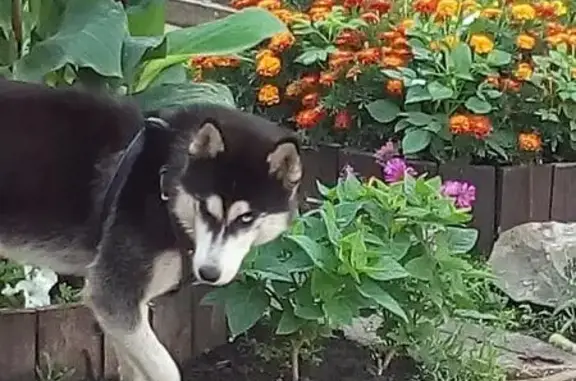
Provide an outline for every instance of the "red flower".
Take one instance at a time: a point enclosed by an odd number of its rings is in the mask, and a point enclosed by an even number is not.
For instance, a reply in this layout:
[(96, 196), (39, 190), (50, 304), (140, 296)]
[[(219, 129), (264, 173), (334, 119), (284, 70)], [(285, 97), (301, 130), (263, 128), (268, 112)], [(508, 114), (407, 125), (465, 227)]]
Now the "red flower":
[(346, 110), (341, 110), (337, 112), (337, 113), (334, 120), (334, 128), (337, 130), (347, 130), (351, 127), (352, 121), (352, 119), (350, 113)]

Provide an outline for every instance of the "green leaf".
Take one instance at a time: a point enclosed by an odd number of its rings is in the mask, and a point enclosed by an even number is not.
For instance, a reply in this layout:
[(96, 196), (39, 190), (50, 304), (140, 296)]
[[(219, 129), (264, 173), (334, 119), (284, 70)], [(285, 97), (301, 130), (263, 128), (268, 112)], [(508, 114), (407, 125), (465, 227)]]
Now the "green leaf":
[(409, 88), (407, 92), (405, 102), (407, 105), (421, 102), (431, 100), (432, 98), (431, 94), (428, 92), (427, 88), (421, 85), (416, 85)]
[(418, 126), (424, 126), (429, 124), (434, 120), (434, 116), (421, 112), (406, 112), (405, 115), (407, 116), (407, 120), (411, 125)]
[(472, 53), (469, 46), (464, 43), (460, 43), (451, 51), (450, 56), (451, 60), (454, 65), (455, 71), (460, 74), (469, 75), (471, 70), (472, 62)]
[(327, 61), (328, 53), (326, 49), (318, 48), (313, 48), (306, 51), (295, 58), (293, 62), (296, 63), (300, 63), (307, 66), (320, 61), (320, 62)]
[(160, 36), (164, 34), (166, 5), (164, 0), (142, 0), (140, 1), (130, 1), (126, 11), (128, 19), (128, 25), (131, 36)]
[(120, 2), (112, 0), (68, 0), (61, 24), (56, 34), (34, 45), (29, 53), (16, 62), (14, 66), (15, 79), (40, 82), (47, 73), (57, 70), (68, 64), (82, 68), (90, 68), (102, 76), (122, 78), (121, 60), (122, 46), (126, 30), (126, 17)]
[(11, 17), (12, 13), (12, 0), (0, 0), (0, 37), (3, 33), (3, 36), (7, 39), (11, 38), (10, 37), (12, 27)]
[(310, 238), (310, 237), (302, 235), (286, 235), (286, 239), (292, 241), (298, 245), (307, 254), (317, 267), (326, 270), (330, 269), (330, 259), (328, 256), (326, 248)]
[(389, 123), (396, 119), (400, 111), (400, 109), (397, 104), (391, 101), (384, 99), (380, 99), (370, 103), (365, 106), (370, 115), (377, 121), (381, 123)]
[(321, 319), (324, 315), (323, 311), (319, 304), (315, 302), (311, 294), (311, 283), (309, 279), (294, 293), (294, 300), (295, 304), (294, 309), (294, 314), (299, 317), (303, 319), (310, 320), (314, 320)]
[(404, 154), (411, 154), (419, 152), (427, 148), (431, 141), (432, 136), (430, 132), (426, 130), (422, 129), (413, 129), (407, 131), (402, 140), (402, 150)]
[(375, 263), (368, 266), (360, 269), (363, 272), (371, 278), (380, 281), (385, 281), (404, 278), (410, 276), (410, 275), (397, 261), (390, 257), (385, 256), (381, 256)]
[(234, 98), (229, 88), (221, 84), (215, 83), (198, 83), (190, 82), (182, 84), (168, 84), (151, 87), (144, 91), (134, 95), (134, 98), (144, 111), (153, 111), (161, 108), (180, 107), (198, 103), (220, 104), (225, 106), (234, 107)]
[(134, 37), (127, 35), (124, 41), (122, 49), (122, 67), (123, 75), (127, 83), (131, 84), (137, 67), (141, 59), (142, 59), (146, 52), (159, 46), (164, 41), (164, 37)]
[(478, 238), (478, 231), (473, 228), (447, 227), (443, 233), (448, 244), (448, 250), (454, 254), (467, 253), (474, 247)]
[(227, 287), (226, 296), (225, 311), (231, 336), (235, 337), (245, 332), (257, 323), (263, 315), (269, 304), (269, 297), (259, 284), (250, 285), (245, 283), (236, 282)]
[(448, 99), (452, 98), (455, 92), (450, 88), (444, 85), (438, 81), (435, 81), (428, 83), (427, 88), (431, 96), (432, 100), (436, 101)]
[(474, 113), (479, 114), (484, 114), (489, 113), (492, 109), (492, 107), (490, 103), (477, 97), (478, 96), (470, 96), (465, 103), (465, 107)]
[(375, 282), (365, 277), (363, 277), (360, 285), (356, 285), (359, 292), (365, 297), (370, 298), (374, 300), (381, 306), (392, 313), (396, 315), (408, 323), (408, 318), (406, 314), (399, 304), (390, 294), (385, 291)]
[[(278, 33), (287, 31), (286, 26), (275, 16), (265, 9), (254, 7), (249, 7), (224, 18), (194, 26), (172, 31), (166, 34), (167, 42), (167, 57), (148, 61), (144, 66), (136, 90), (139, 91), (147, 87), (150, 82), (166, 67), (184, 62), (194, 55), (228, 55), (243, 52)], [(253, 25), (258, 25), (257, 29)]]
[(512, 56), (510, 53), (504, 51), (498, 50), (493, 50), (488, 54), (487, 59), (487, 63), (492, 66), (503, 66), (507, 65), (511, 62)]
[(279, 335), (288, 335), (293, 333), (299, 329), (305, 322), (296, 316), (295, 317), (294, 311), (290, 305), (286, 305), (279, 322), (275, 333)]
[(357, 311), (349, 300), (345, 296), (339, 295), (324, 301), (322, 308), (325, 314), (328, 318), (332, 324), (337, 325), (335, 326), (347, 325), (352, 323), (353, 318), (357, 316)]
[(404, 265), (405, 269), (414, 277), (418, 279), (427, 281), (431, 280), (434, 274), (435, 263), (430, 259), (426, 256), (422, 255), (411, 260)]
[(355, 218), (358, 212), (363, 206), (363, 202), (345, 202), (337, 204), (335, 207), (336, 219), (337, 224), (342, 228), (347, 227)]

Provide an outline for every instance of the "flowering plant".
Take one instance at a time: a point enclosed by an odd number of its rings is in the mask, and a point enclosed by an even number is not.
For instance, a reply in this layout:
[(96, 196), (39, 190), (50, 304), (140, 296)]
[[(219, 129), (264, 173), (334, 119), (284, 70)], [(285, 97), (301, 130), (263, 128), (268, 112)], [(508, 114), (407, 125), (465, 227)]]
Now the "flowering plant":
[(389, 0), (314, 0), (310, 3), (302, 0), (232, 0), (237, 9), (255, 5), (268, 9), (288, 25), (291, 32), (279, 34), (245, 57), (201, 57), (190, 62), (192, 66), (202, 77), (233, 84), (239, 105), (299, 129), (313, 142), (334, 141), (373, 149), (389, 138), (399, 141), (405, 156), (443, 160), (463, 159), (474, 162), (490, 160), (507, 162), (524, 158), (550, 158), (554, 155), (568, 156), (576, 139), (576, 27), (576, 2), (572, 0), (541, 1), (425, 0), (393, 2)]

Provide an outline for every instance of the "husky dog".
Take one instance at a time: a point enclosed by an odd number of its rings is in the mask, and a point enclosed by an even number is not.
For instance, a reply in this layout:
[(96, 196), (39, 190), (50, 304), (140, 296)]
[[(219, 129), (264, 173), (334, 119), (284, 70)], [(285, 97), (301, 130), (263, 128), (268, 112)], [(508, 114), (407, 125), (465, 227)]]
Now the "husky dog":
[[(177, 238), (182, 235), (195, 244), (190, 269), (197, 282), (216, 286), (227, 284), (235, 278), (243, 259), (252, 247), (271, 241), (287, 229), (296, 211), (298, 188), (302, 174), (298, 143), (293, 133), (259, 117), (228, 108), (212, 105), (198, 105), (171, 111), (160, 110), (147, 120), (132, 103), (70, 89), (54, 89), (34, 84), (0, 80), (0, 255), (19, 261), (50, 268), (57, 272), (85, 277), (84, 297), (104, 331), (111, 339), (119, 358), (121, 379), (128, 381), (179, 381), (181, 377), (177, 366), (149, 325), (147, 304), (151, 299), (172, 289), (180, 282), (187, 262)], [(144, 137), (139, 154), (133, 155), (131, 146), (140, 134)], [(160, 124), (163, 128), (141, 128), (148, 123)], [(128, 158), (134, 161), (130, 166), (122, 165)]]

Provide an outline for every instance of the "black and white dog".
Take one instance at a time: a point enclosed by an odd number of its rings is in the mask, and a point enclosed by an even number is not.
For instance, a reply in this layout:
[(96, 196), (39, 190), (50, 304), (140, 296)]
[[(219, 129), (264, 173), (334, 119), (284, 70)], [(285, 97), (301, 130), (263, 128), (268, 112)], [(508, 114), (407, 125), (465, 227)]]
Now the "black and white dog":
[[(73, 274), (85, 277), (84, 297), (103, 329), (112, 340), (119, 358), (121, 379), (128, 381), (177, 381), (181, 379), (177, 366), (149, 326), (147, 302), (175, 287), (189, 270), (201, 284), (225, 285), (234, 279), (245, 256), (252, 247), (271, 241), (287, 229), (296, 211), (298, 188), (302, 174), (298, 143), (293, 133), (259, 117), (228, 108), (211, 105), (198, 105), (172, 111), (161, 111), (146, 119), (132, 103), (70, 89), (52, 89), (43, 85), (0, 80), (0, 255), (22, 262), (50, 268), (62, 274)], [(189, 260), (183, 242), (195, 243), (195, 251)]]

